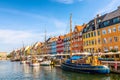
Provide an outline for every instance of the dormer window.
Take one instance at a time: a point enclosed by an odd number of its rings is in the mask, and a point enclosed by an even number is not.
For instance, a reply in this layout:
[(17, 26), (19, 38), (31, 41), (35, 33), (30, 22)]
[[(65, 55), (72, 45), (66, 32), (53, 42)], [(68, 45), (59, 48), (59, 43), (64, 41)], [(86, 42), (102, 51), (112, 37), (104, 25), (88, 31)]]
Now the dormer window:
[(120, 21), (120, 18), (118, 17), (113, 19), (113, 23), (116, 23)]
[(98, 23), (102, 22), (101, 21), (100, 18), (97, 22)]
[(108, 26), (110, 22), (111, 21), (106, 21), (102, 24), (104, 24), (104, 26)]
[(92, 22), (92, 25), (94, 25), (94, 22)]

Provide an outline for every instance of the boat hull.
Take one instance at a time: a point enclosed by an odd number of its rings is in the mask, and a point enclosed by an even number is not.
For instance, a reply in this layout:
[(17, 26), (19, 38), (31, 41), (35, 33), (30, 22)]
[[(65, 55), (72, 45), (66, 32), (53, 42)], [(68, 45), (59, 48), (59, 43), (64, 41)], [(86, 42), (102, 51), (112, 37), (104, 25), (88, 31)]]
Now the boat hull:
[(109, 74), (110, 73), (110, 69), (106, 66), (102, 65), (98, 66), (92, 66), (88, 64), (81, 64), (83, 65), (79, 64), (73, 64), (63, 63), (61, 66), (62, 69), (64, 70), (78, 72), (88, 73), (92, 73), (105, 74)]
[(30, 66), (35, 67), (39, 66), (39, 63), (31, 63)]
[(20, 61), (20, 64), (25, 64), (27, 62), (25, 61)]
[(40, 63), (40, 66), (50, 66), (51, 62), (52, 61), (44, 61)]

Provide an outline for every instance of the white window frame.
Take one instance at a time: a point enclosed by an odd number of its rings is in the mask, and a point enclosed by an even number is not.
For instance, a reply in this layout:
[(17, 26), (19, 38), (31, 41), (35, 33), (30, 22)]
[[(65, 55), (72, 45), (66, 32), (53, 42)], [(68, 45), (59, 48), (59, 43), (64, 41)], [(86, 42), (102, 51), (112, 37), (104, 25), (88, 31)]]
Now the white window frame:
[(109, 49), (112, 50), (113, 48), (114, 47), (110, 46)]
[(120, 31), (120, 26), (118, 26), (118, 31)]
[(109, 33), (111, 33), (111, 29), (109, 27), (108, 32)]
[(117, 50), (118, 50), (119, 47), (118, 46), (114, 46), (114, 49)]
[(102, 34), (106, 34), (106, 30), (102, 30)]
[[(116, 27), (113, 27), (113, 32), (115, 32), (116, 32)], [(114, 31), (114, 30), (115, 30), (115, 31)]]

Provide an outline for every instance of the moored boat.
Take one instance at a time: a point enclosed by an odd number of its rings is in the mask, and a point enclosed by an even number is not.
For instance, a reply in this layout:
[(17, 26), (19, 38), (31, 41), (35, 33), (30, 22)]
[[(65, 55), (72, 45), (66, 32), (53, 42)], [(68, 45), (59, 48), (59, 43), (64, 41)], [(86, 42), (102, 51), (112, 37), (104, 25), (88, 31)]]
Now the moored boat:
[(24, 61), (20, 61), (20, 64), (25, 64), (26, 63), (25, 59)]
[(51, 61), (49, 60), (48, 60), (41, 62), (40, 65), (43, 66), (50, 66), (51, 65)]
[(34, 56), (33, 55), (30, 63), (30, 66), (35, 67), (40, 65), (39, 62), (38, 62), (36, 57)]
[[(95, 56), (94, 55), (93, 60), (92, 57), (89, 57), (86, 59), (78, 57), (78, 59), (74, 60), (75, 59), (71, 59), (76, 56), (73, 56), (70, 60), (69, 58), (66, 62), (62, 63), (61, 68), (64, 70), (77, 72), (90, 73), (95, 73), (106, 74), (110, 73), (110, 68), (109, 70), (108, 66), (100, 64), (99, 60), (98, 62), (97, 60)], [(90, 60), (91, 58), (92, 60)]]

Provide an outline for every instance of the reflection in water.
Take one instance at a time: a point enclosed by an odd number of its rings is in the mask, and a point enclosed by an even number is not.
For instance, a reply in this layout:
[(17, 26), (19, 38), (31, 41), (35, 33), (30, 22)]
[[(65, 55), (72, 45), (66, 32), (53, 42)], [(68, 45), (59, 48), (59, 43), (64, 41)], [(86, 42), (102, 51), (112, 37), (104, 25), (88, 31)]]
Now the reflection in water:
[(39, 73), (40, 73), (39, 69), (40, 71), (39, 67), (40, 69), (39, 65), (38, 67), (32, 67), (32, 72), (33, 70), (32, 74), (33, 72), (33, 77), (36, 78), (40, 79), (39, 78)]
[(89, 74), (77, 73), (64, 71), (59, 68), (56, 68), (52, 66), (45, 66), (35, 67), (31, 67), (27, 64), (25, 65), (21, 64), (18, 62), (2, 61), (0, 61), (0, 80), (120, 80), (120, 75), (118, 74), (101, 75), (99, 74)]

